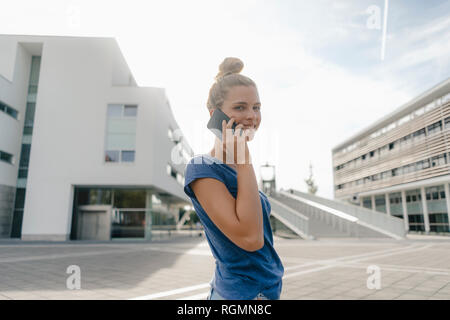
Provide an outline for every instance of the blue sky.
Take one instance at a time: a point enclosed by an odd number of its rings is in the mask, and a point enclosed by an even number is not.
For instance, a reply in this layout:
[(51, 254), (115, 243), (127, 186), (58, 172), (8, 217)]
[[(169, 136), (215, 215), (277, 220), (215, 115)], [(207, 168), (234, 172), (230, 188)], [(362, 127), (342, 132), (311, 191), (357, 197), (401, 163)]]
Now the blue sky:
[(380, 8), (382, 22), (385, 0), (316, 0), (312, 1), (288, 0), (268, 1), (244, 0), (136, 1), (92, 1), (76, 0), (4, 1), (0, 2), (0, 33), (11, 34), (72, 35), (79, 36), (115, 36), (139, 85), (165, 87), (179, 126), (196, 153), (204, 153), (212, 148), (214, 137), (206, 128), (209, 115), (206, 106), (207, 95), (222, 60), (228, 56), (240, 57), (244, 63), (243, 73), (253, 79), (257, 84), (262, 104), (262, 122), (255, 138), (249, 145), (254, 161), (257, 176), (259, 177), (259, 165), (268, 162), (276, 165), (277, 183), (279, 187), (306, 190), (304, 179), (308, 177), (310, 162), (319, 188), (318, 195), (333, 198), (333, 184), (331, 149), (353, 135), (433, 86), (450, 77), (450, 1), (390, 0), (387, 21), (385, 59), (381, 60), (382, 30), (369, 29), (367, 8), (372, 5)]

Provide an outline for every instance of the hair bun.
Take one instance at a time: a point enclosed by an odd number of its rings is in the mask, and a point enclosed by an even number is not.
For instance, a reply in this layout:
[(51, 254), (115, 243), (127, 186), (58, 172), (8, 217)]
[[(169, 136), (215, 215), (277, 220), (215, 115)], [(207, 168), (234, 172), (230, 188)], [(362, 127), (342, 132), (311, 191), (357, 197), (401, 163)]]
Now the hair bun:
[(228, 57), (224, 59), (224, 60), (219, 66), (219, 73), (215, 76), (216, 81), (220, 80), (220, 78), (222, 78), (228, 75), (241, 72), (244, 66), (243, 62), (238, 58), (232, 57)]

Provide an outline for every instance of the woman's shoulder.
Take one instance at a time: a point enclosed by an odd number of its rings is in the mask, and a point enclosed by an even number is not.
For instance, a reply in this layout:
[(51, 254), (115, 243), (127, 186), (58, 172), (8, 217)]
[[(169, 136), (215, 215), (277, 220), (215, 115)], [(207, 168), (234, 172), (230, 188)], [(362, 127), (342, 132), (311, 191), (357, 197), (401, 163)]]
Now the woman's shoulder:
[(221, 174), (221, 171), (218, 165), (218, 162), (214, 161), (212, 157), (202, 154), (192, 157), (190, 160), (187, 164), (185, 170), (186, 175), (191, 174), (201, 173), (202, 174), (208, 172), (214, 173), (217, 174)]
[(187, 165), (193, 165), (200, 164), (198, 165), (205, 164), (211, 164), (216, 163), (218, 162), (214, 161), (213, 157), (210, 156), (206, 154), (200, 154), (192, 157), (189, 161)]

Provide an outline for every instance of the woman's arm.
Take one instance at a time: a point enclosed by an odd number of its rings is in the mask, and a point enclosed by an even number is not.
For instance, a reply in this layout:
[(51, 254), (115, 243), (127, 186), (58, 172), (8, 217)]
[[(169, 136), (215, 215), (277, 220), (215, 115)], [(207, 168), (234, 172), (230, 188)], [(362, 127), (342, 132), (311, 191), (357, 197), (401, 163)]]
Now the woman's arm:
[[(191, 187), (200, 203), (210, 218), (219, 229), (235, 244), (245, 250), (250, 251), (256, 251), (261, 249), (264, 245), (263, 219), (261, 202), (256, 179), (247, 143), (247, 137), (238, 138), (239, 130), (243, 124), (236, 125), (234, 136), (231, 132), (231, 126), (235, 119), (231, 118), (227, 125), (225, 121), (222, 124), (222, 140), (223, 144), (219, 144), (217, 150), (217, 155), (223, 155), (224, 162), (231, 158), (236, 165), (237, 177), (237, 194), (236, 199), (230, 194), (224, 183), (216, 179), (210, 178), (201, 178), (196, 180), (191, 183)], [(233, 149), (235, 152), (228, 152)]]
[(247, 228), (249, 233), (254, 236), (255, 246), (260, 250), (264, 245), (263, 219), (261, 202), (253, 166), (252, 164), (237, 164), (237, 179), (238, 185), (236, 201), (236, 210), (237, 218), (244, 228)]
[(202, 207), (213, 222), (234, 244), (247, 251), (256, 251), (264, 247), (263, 219), (261, 202), (254, 171), (252, 164), (237, 164), (237, 182), (238, 188), (236, 199), (232, 196), (223, 182), (213, 178), (200, 178), (193, 181), (190, 185)]

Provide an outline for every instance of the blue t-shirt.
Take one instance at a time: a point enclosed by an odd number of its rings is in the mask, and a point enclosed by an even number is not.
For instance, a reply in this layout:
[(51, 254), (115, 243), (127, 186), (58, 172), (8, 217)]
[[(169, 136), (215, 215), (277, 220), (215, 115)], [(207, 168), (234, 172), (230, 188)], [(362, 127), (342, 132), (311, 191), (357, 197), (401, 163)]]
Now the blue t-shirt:
[(245, 300), (254, 299), (260, 292), (270, 299), (279, 299), (282, 287), (282, 278), (285, 271), (280, 259), (273, 246), (273, 237), (269, 219), (271, 208), (269, 201), (264, 193), (259, 191), (262, 207), (264, 235), (264, 247), (254, 252), (247, 251), (234, 244), (211, 220), (198, 201), (189, 184), (196, 179), (208, 177), (216, 179), (224, 183), (231, 195), (235, 198), (237, 197), (237, 171), (220, 160), (209, 155), (205, 154), (192, 157), (185, 169), (185, 178), (184, 191), (190, 198), (197, 214), (204, 228), (206, 237), (216, 262), (216, 269), (211, 285), (224, 299)]

